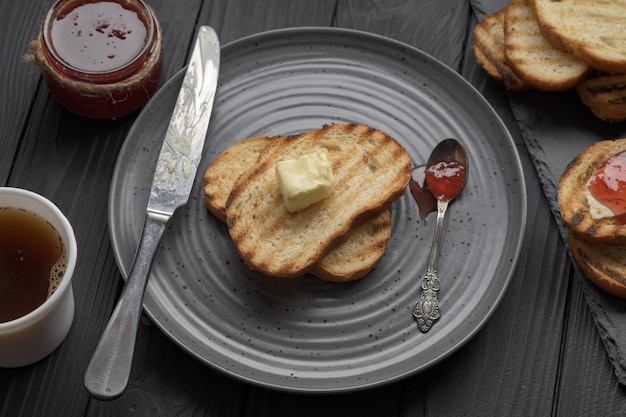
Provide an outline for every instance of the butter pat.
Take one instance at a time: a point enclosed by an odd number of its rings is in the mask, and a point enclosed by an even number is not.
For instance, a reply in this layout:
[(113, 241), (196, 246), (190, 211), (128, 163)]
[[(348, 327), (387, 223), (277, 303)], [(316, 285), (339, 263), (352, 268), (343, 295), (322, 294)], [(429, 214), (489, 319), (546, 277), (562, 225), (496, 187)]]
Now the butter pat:
[(275, 169), (279, 189), (286, 207), (288, 211), (294, 213), (322, 200), (327, 197), (333, 192), (334, 186), (334, 178), (331, 165), (328, 154), (328, 150), (324, 148), (320, 148), (315, 152), (307, 154), (295, 159), (281, 161), (276, 164)]

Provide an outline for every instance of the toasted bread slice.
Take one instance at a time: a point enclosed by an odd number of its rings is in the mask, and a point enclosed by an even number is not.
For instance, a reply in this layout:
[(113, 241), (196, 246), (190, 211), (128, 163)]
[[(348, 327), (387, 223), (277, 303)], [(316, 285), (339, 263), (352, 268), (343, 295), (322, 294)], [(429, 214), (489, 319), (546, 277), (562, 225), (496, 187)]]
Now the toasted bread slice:
[(569, 244), (573, 259), (581, 270), (589, 280), (602, 290), (608, 293), (621, 298), (626, 299), (626, 246), (618, 245), (613, 245), (591, 244), (578, 238), (570, 233), (569, 238)]
[(626, 244), (626, 225), (613, 217), (608, 217), (597, 220), (591, 217), (590, 207), (584, 192), (591, 177), (604, 162), (611, 156), (626, 150), (626, 139), (599, 141), (581, 152), (565, 171), (561, 177), (558, 188), (558, 202), (563, 222), (577, 238), (591, 243), (610, 244)]
[[(349, 233), (347, 240), (327, 254), (310, 273), (326, 281), (341, 282), (353, 281), (362, 278), (376, 266), (384, 254), (391, 231), (391, 218), (388, 208), (379, 215), (367, 221)], [(204, 176), (204, 199), (209, 211), (221, 220), (226, 222), (226, 202), (233, 186), (240, 174), (244, 172), (255, 164), (261, 151), (273, 140), (280, 140), (285, 138), (261, 136), (245, 139), (237, 142), (229, 147), (216, 158), (207, 169)]]
[(621, 121), (626, 120), (626, 74), (611, 74), (599, 72), (595, 72), (576, 86), (576, 90), (581, 100), (593, 113), (598, 118), (608, 121)]
[[(237, 179), (227, 202), (227, 226), (237, 249), (246, 264), (251, 268), (270, 276), (295, 277), (310, 271), (333, 248), (345, 239), (349, 231), (377, 214), (405, 192), (410, 178), (411, 163), (407, 151), (393, 139), (377, 130), (359, 124), (333, 124), (280, 141), (272, 141), (260, 155), (256, 164)], [(276, 182), (275, 166), (278, 161), (295, 158), (315, 151), (322, 147), (328, 150), (335, 179), (335, 188), (332, 195), (296, 213), (289, 213), (285, 207)]]
[(542, 35), (533, 10), (527, 0), (512, 0), (506, 9), (504, 28), (504, 51), (507, 63), (517, 75), (527, 84), (533, 88), (544, 91), (563, 91), (572, 88), (582, 80), (589, 70), (589, 65), (571, 53), (556, 49)]
[(389, 209), (384, 209), (380, 214), (373, 218), (367, 220), (355, 229), (351, 230), (346, 240), (326, 254), (322, 259), (313, 269), (311, 273), (325, 281), (334, 282), (348, 282), (360, 279), (376, 267), (384, 254), (391, 234), (391, 215)]
[(586, 62), (593, 68), (604, 71), (615, 73), (626, 72), (626, 1), (622, 0), (609, 1), (599, 0), (530, 0), (542, 32), (546, 39), (556, 47), (574, 54)]
[(255, 164), (261, 152), (270, 142), (274, 138), (266, 136), (261, 136), (244, 139), (239, 141), (229, 147), (219, 155), (205, 171), (203, 188), (205, 204), (210, 212), (223, 222), (226, 222), (226, 201), (237, 178), (240, 174)]
[(482, 18), (484, 19), (476, 25), (473, 31), (472, 49), (477, 60), (478, 65), (492, 78), (504, 84), (508, 91), (523, 91), (528, 89), (528, 85), (520, 78), (516, 75), (507, 62), (504, 51), (504, 27), (506, 8)]

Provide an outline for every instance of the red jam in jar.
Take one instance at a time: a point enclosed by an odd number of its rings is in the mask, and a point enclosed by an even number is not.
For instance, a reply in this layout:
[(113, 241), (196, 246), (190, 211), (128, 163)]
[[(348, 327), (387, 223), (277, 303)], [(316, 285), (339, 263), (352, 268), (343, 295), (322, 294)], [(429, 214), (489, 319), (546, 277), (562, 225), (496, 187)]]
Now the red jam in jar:
[(67, 109), (82, 116), (99, 119), (115, 118), (132, 112), (145, 105), (158, 86), (161, 69), (161, 37), (159, 25), (153, 12), (142, 0), (59, 0), (52, 6), (45, 19), (39, 41), (40, 51), (33, 51), (36, 61), (44, 68), (44, 76), (54, 97)]
[(626, 223), (626, 152), (622, 152), (611, 156), (602, 164), (592, 176), (589, 181), (588, 186), (589, 191), (597, 201), (609, 208), (614, 214), (616, 220)]

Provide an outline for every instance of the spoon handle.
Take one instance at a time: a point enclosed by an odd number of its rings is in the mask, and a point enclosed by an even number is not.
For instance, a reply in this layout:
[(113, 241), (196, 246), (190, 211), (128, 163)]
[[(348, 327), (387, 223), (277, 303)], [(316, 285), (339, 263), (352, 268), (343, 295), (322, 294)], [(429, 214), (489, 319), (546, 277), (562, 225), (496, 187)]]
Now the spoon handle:
[(448, 205), (448, 201), (437, 201), (437, 216), (435, 228), (427, 272), (424, 276), (421, 285), (422, 292), (413, 310), (413, 314), (417, 321), (419, 330), (424, 333), (428, 332), (434, 323), (440, 316), (440, 309), (438, 299), (438, 292), (440, 285), (437, 273), (437, 269), (440, 243), (443, 226), (443, 222)]

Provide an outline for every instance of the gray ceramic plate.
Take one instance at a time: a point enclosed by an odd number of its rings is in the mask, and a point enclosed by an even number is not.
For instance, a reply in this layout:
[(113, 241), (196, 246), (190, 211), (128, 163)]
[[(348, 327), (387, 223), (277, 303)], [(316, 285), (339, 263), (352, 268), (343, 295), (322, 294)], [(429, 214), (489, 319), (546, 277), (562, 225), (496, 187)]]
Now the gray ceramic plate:
[[(468, 341), (487, 320), (503, 295), (516, 264), (526, 219), (526, 198), (522, 170), (513, 141), (501, 121), (480, 94), (453, 71), (431, 57), (407, 45), (378, 36), (349, 30), (307, 28), (268, 32), (242, 39), (224, 47), (218, 93), (203, 157), (189, 203), (174, 215), (155, 261), (144, 303), (148, 315), (172, 340), (201, 361), (232, 376), (267, 387), (293, 391), (332, 392), (356, 390), (387, 383), (422, 370), (440, 360)], [(289, 280), (264, 277), (249, 271), (241, 262), (229, 238), (226, 227), (210, 215), (204, 205), (201, 191), (203, 171), (219, 153), (236, 140), (255, 135), (292, 134), (334, 122), (358, 122), (377, 128), (397, 139), (407, 150), (415, 164), (424, 162), (436, 142), (448, 137), (458, 138), (465, 146), (472, 164), (466, 190), (451, 206), (444, 231), (443, 254), (439, 264), (443, 316), (428, 334), (419, 333), (411, 313), (426, 266), (434, 223), (432, 215), (427, 225), (420, 223), (416, 206), (408, 192), (392, 206), (392, 238), (378, 268), (360, 281), (349, 284), (329, 284), (310, 276)], [(112, 183), (109, 211), (110, 232), (115, 255), (123, 275), (129, 271), (143, 221), (154, 165), (182, 77), (180, 72), (159, 91), (139, 116), (120, 153)]]

